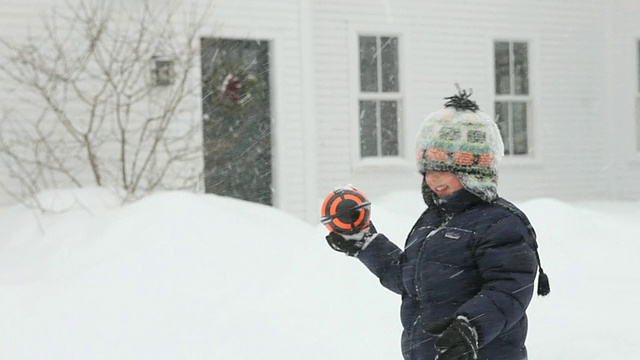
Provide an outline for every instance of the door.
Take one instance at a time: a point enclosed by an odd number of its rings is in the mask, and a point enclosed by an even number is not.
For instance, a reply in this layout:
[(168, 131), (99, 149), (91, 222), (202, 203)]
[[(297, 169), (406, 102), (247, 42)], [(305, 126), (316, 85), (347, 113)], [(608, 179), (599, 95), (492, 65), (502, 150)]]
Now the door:
[(271, 205), (272, 203), (272, 171), (271, 120), (269, 90), (269, 46), (268, 41), (203, 38), (201, 42), (203, 131), (205, 192)]

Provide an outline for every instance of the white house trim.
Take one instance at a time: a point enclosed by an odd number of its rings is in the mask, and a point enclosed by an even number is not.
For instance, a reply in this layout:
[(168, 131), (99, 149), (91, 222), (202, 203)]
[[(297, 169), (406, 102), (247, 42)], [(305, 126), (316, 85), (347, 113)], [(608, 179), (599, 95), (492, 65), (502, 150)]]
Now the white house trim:
[(318, 196), (317, 183), (317, 158), (318, 145), (317, 138), (317, 127), (315, 111), (315, 83), (314, 62), (313, 49), (314, 51), (313, 32), (313, 18), (311, 0), (300, 0), (300, 29), (301, 33), (300, 40), (301, 68), (301, 80), (303, 93), (302, 100), (302, 120), (304, 124), (305, 162), (304, 161), (305, 177), (305, 197), (308, 203), (305, 207), (305, 218), (311, 222), (317, 221), (319, 215), (315, 204), (315, 200)]

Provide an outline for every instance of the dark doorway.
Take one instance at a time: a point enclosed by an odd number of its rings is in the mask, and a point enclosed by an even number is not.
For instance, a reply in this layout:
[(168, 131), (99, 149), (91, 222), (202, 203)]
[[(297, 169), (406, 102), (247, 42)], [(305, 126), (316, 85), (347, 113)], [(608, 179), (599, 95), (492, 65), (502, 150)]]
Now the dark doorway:
[(207, 192), (270, 205), (272, 204), (272, 162), (271, 139), (271, 118), (269, 92), (269, 46), (268, 41), (203, 38), (201, 42), (203, 131), (205, 188)]

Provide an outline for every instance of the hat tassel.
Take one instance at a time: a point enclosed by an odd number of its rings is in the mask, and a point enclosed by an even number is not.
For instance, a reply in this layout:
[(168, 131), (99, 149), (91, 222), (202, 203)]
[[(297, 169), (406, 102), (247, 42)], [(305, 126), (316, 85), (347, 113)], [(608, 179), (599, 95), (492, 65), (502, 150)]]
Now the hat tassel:
[(547, 275), (544, 271), (541, 265), (538, 251), (536, 246), (535, 252), (538, 264), (539, 270), (537, 294), (541, 296), (545, 296), (549, 294), (550, 292), (550, 288), (549, 279)]

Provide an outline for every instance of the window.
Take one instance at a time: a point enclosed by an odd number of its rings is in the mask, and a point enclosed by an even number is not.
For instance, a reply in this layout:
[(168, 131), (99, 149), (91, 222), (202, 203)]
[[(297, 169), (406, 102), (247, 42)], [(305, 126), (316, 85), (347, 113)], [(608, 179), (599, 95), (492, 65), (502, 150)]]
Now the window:
[(359, 76), (360, 80), (359, 95), (359, 120), (360, 154), (361, 158), (374, 157), (399, 156), (399, 119), (401, 100), (399, 77), (398, 44), (398, 38), (387, 36), (359, 36)]
[(529, 151), (529, 134), (531, 106), (531, 101), (529, 83), (529, 67), (528, 44), (523, 42), (496, 41), (494, 45), (495, 91), (495, 113), (497, 121), (505, 146), (505, 155), (526, 155)]

